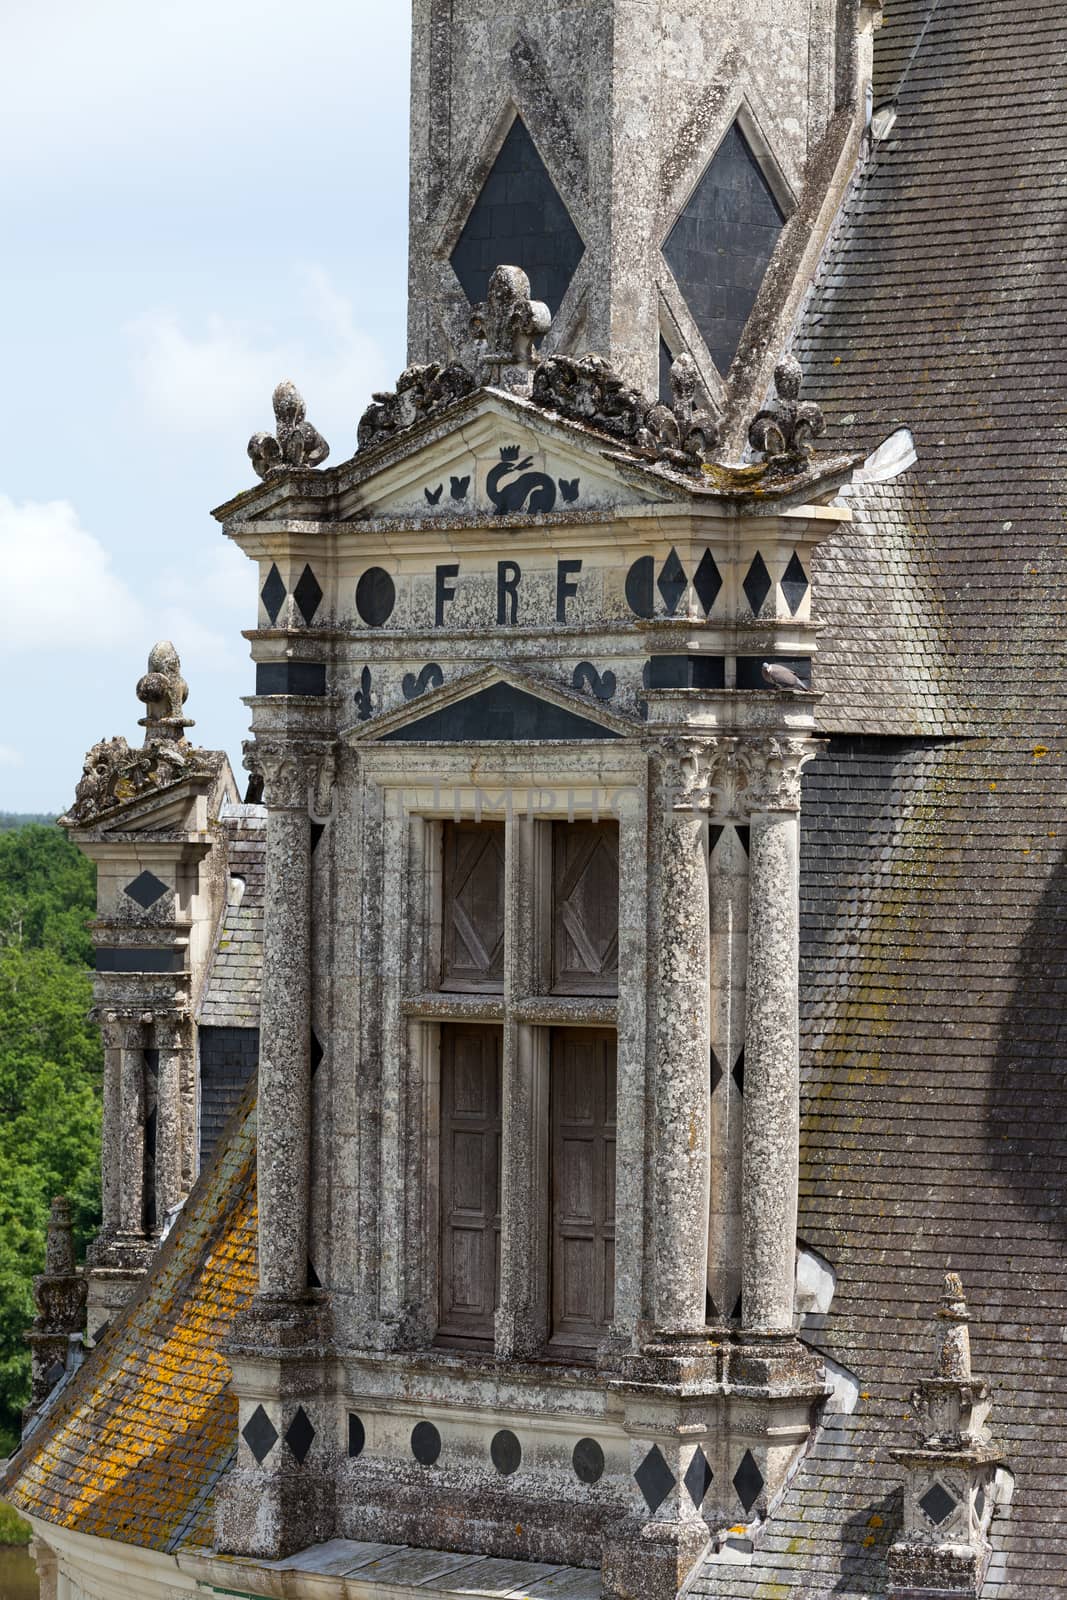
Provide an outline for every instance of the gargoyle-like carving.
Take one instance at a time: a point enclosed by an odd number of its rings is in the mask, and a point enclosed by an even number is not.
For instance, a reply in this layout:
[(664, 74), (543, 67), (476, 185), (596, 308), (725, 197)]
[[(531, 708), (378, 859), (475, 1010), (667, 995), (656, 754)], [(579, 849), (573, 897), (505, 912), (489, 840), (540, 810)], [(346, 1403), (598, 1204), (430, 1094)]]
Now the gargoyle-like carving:
[(189, 692), (187, 684), (182, 676), (180, 659), (171, 641), (160, 641), (153, 647), (148, 659), (148, 671), (139, 681), (136, 688), (137, 697), (147, 706), (148, 714), (138, 723), (148, 731), (146, 737), (158, 736), (165, 739), (182, 740), (185, 729), (195, 725), (193, 720), (183, 716), (183, 708)]
[(396, 435), (426, 420), (439, 410), (473, 392), (478, 385), (474, 374), (458, 363), (447, 366), (434, 364), (409, 366), (401, 375), (394, 391), (375, 393), (358, 426), (357, 449), (364, 450), (387, 442)]
[(616, 438), (626, 448), (688, 472), (699, 471), (718, 443), (719, 428), (715, 417), (697, 403), (698, 373), (692, 358), (683, 354), (673, 365), (671, 375), (673, 406), (655, 402), (627, 383), (603, 357), (590, 355), (577, 359), (556, 355), (539, 364), (534, 375), (532, 397), (537, 403), (569, 419), (583, 423)]
[(749, 442), (753, 449), (764, 456), (768, 471), (774, 474), (792, 476), (804, 471), (814, 451), (810, 441), (823, 435), (826, 426), (822, 411), (814, 402), (799, 400), (804, 375), (798, 361), (793, 356), (786, 356), (775, 369), (776, 400), (757, 413), (749, 428)]
[(285, 380), (274, 389), (272, 400), (276, 421), (275, 435), (262, 432), (254, 434), (248, 443), (248, 453), (257, 475), (264, 479), (273, 473), (293, 468), (315, 468), (326, 460), (329, 454), (329, 445), (320, 433), (307, 420), (304, 400), (292, 382)]
[(470, 322), (471, 332), (479, 343), (479, 375), (483, 383), (529, 393), (535, 358), (535, 341), (549, 331), (553, 318), (546, 304), (532, 300), (530, 280), (520, 267), (499, 265), (491, 275), (486, 300), (473, 309)]

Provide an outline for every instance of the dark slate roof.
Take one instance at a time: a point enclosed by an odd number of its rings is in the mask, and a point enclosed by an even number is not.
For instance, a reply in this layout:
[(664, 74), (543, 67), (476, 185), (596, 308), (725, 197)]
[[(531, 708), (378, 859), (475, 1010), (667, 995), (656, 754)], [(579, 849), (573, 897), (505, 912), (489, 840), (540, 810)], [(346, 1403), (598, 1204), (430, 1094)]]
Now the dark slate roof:
[[(772, 1520), (751, 1568), (707, 1566), (697, 1589), (711, 1598), (884, 1595), (884, 1551), (900, 1521), (899, 1477), (885, 1452), (909, 1440), (905, 1398), (932, 1356), (931, 1315), (946, 1266), (962, 1273), (974, 1314), (975, 1368), (996, 1385), (992, 1428), (1017, 1477), (1012, 1507), (993, 1523), (997, 1561), (984, 1593), (998, 1600), (1042, 1600), (1067, 1592), (1067, 1456), (1067, 1051), (1067, 896), (1064, 709), (1067, 420), (1061, 369), (1067, 290), (1063, 237), (1067, 176), (1061, 109), (1067, 101), (1067, 16), (1049, 0), (891, 0), (876, 43), (877, 100), (896, 95), (899, 120), (861, 178), (800, 330), (798, 349), (813, 394), (834, 421), (872, 448), (903, 422), (915, 433), (919, 465), (875, 494), (891, 539), (921, 528), (932, 627), (947, 633), (948, 665), (978, 722), (972, 737), (938, 741), (840, 738), (808, 774), (804, 844), (804, 1128), (801, 1233), (840, 1273), (822, 1347), (859, 1376), (865, 1397), (855, 1415), (825, 1433)], [(822, 659), (844, 666), (855, 642), (844, 629)]]
[(262, 805), (231, 805), (224, 806), (220, 820), (228, 836), (228, 862), (231, 884), (230, 898), (224, 913), (199, 1008), (198, 1020), (203, 1027), (256, 1028), (259, 1022), (265, 873), (266, 811)]
[(168, 1552), (192, 1538), (211, 1538), (211, 1496), (234, 1451), (238, 1402), (230, 1389), (231, 1368), (220, 1352), (238, 1311), (248, 1304), (256, 1288), (255, 1112), (251, 1089), (232, 1125), (219, 1160), (200, 1179), (138, 1295), (117, 1316), (70, 1385), (0, 1478), (0, 1492), (20, 1511), (79, 1532)]

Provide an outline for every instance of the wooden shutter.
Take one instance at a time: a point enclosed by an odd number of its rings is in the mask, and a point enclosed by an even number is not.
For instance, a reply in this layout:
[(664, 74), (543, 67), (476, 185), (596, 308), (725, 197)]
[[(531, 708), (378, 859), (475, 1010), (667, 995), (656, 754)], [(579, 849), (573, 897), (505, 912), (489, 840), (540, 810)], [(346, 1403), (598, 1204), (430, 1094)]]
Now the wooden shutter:
[(492, 1346), (499, 1283), (502, 1029), (455, 1024), (442, 1027), (440, 1153), (440, 1337)]
[(501, 991), (503, 987), (504, 953), (504, 879), (505, 831), (503, 823), (463, 823), (446, 823), (443, 828), (442, 989), (457, 991)]
[(554, 823), (553, 828), (553, 992), (560, 994), (612, 994), (618, 992), (619, 864), (618, 826), (614, 823)]
[(614, 1313), (616, 1079), (616, 1036), (593, 1030), (555, 1030), (552, 1040), (551, 1081), (552, 1169), (552, 1342), (577, 1349), (595, 1347), (607, 1331)]

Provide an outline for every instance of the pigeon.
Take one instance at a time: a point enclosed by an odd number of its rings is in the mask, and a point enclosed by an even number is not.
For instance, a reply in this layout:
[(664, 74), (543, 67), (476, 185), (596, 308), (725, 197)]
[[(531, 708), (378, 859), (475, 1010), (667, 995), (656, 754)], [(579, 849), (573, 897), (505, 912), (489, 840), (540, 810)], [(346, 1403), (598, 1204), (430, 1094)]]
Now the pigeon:
[(767, 685), (776, 689), (793, 691), (810, 692), (809, 687), (799, 676), (789, 669), (779, 664), (763, 662), (762, 667), (762, 678)]

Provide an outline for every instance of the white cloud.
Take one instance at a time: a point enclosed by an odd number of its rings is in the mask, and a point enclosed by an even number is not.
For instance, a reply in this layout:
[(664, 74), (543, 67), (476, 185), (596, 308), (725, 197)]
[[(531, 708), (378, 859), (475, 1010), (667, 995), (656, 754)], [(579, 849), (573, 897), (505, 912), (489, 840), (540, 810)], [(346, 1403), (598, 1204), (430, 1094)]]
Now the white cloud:
[(305, 337), (277, 342), (248, 326), (213, 314), (200, 331), (189, 331), (173, 310), (149, 310), (126, 324), (134, 382), (150, 424), (192, 435), (222, 434), (227, 438), (272, 427), (270, 397), (277, 382), (289, 377), (305, 397), (309, 418), (330, 440), (334, 460), (345, 459), (354, 448), (355, 423), (373, 392), (391, 379), (383, 349), (374, 337), (357, 325), (352, 303), (340, 293), (322, 268), (309, 263), (299, 270), (300, 301), (290, 308), (295, 322), (304, 311)]
[(24, 758), (21, 752), (8, 745), (0, 744), (0, 767), (20, 767), (24, 765)]
[(0, 494), (0, 570), (4, 571), (5, 617), (0, 636), (0, 656), (66, 652), (88, 648), (103, 652), (128, 647), (129, 634), (144, 627), (143, 607), (125, 583), (113, 572), (109, 555), (99, 541), (81, 525), (76, 509), (66, 501), (18, 503)]

